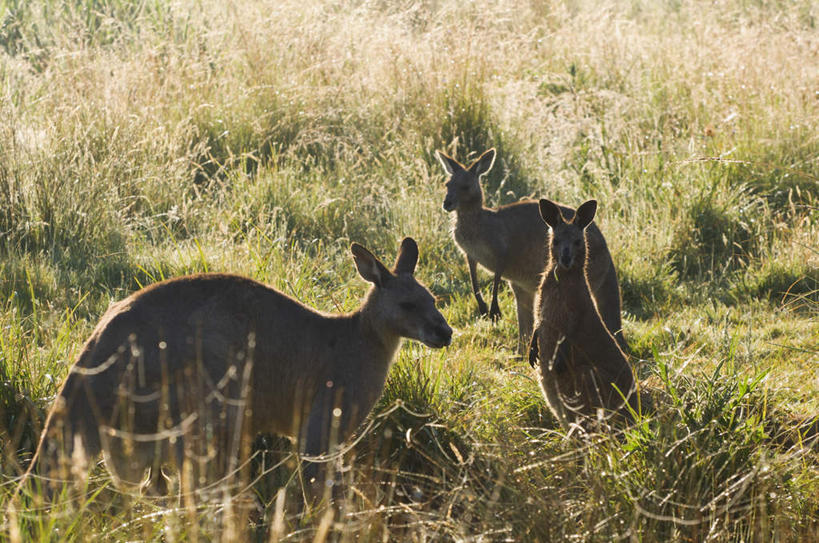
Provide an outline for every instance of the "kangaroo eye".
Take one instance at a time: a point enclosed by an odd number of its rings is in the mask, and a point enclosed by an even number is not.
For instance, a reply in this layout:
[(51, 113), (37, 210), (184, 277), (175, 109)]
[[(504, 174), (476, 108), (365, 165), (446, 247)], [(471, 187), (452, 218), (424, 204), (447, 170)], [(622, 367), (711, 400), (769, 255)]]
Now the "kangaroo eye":
[(399, 305), (403, 311), (411, 311), (415, 310), (416, 306), (416, 304), (412, 302), (401, 302)]

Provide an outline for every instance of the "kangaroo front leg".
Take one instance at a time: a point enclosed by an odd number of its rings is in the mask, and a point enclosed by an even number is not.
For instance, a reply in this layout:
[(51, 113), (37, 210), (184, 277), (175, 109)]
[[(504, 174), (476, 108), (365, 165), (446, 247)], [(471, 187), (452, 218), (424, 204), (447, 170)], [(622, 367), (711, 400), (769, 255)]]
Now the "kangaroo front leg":
[(529, 349), (529, 363), (532, 368), (536, 368), (539, 358), (539, 354), (538, 337), (537, 333), (532, 333), (531, 337)]
[(491, 305), (489, 313), (489, 317), (494, 321), (499, 320), (502, 316), (499, 308), (497, 296), (498, 292), (499, 285), (502, 279), (500, 271), (495, 274), (493, 285), (493, 289)]
[(561, 380), (553, 370), (555, 359), (559, 357), (559, 350), (563, 337), (556, 328), (542, 324), (532, 335), (529, 350), (529, 362), (536, 371), (539, 384), (549, 406), (559, 423), (564, 429), (568, 429), (570, 421), (570, 414), (563, 402), (561, 391)]
[(563, 347), (569, 345), (565, 342), (566, 337), (562, 334), (554, 327), (542, 324), (540, 328), (533, 333), (530, 345), (529, 359), (532, 366), (538, 359), (543, 373), (557, 371), (561, 370), (560, 366), (566, 362), (563, 360), (565, 353)]
[[(332, 447), (334, 439), (337, 435), (337, 427), (338, 423), (333, 416), (333, 396), (328, 393), (319, 393), (313, 401), (309, 415), (301, 432), (299, 448), (301, 453), (310, 458), (304, 459), (301, 464), (301, 475), (305, 502), (310, 506), (315, 505), (322, 501), (329, 499), (329, 486), (327, 482), (328, 473), (332, 473), (329, 464), (328, 454)], [(334, 421), (336, 425), (336, 432), (333, 432)]]
[(533, 310), (534, 294), (518, 286), (511, 284), (513, 292), (515, 296), (518, 321), (518, 354), (525, 355), (526, 343), (531, 336), (533, 331), (533, 318), (534, 320)]
[(477, 273), (477, 261), (467, 255), (467, 260), (473, 293), (477, 302), (480, 316), (488, 313), (487, 305), (481, 295), (478, 282)]

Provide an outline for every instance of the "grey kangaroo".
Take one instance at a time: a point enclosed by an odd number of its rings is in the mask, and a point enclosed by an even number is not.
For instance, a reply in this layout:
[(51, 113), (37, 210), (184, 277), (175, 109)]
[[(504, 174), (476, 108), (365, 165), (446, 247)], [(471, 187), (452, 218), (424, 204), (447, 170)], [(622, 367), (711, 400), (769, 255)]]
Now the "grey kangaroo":
[[(547, 257), (548, 228), (540, 218), (537, 201), (524, 200), (494, 209), (484, 207), (480, 178), (492, 168), (496, 154), (494, 149), (489, 149), (467, 167), (440, 151), (436, 155), (449, 176), (443, 207), (448, 212), (455, 212), (454, 238), (457, 244), (466, 256), (473, 291), (481, 315), (487, 314), (487, 306), (480, 292), (476, 267), (478, 263), (494, 274), (491, 305), (488, 314), (494, 321), (501, 316), (497, 300), (498, 287), (503, 278), (508, 281), (515, 296), (519, 329), (518, 352), (523, 353), (533, 329), (534, 300)], [(622, 329), (619, 287), (616, 272), (605, 239), (596, 224), (589, 226), (589, 243), (593, 249), (589, 269), (589, 277), (591, 289), (607, 327), (625, 348)], [(575, 213), (571, 208), (560, 206), (562, 213), (569, 218)]]
[(191, 473), (195, 485), (229, 475), (248, 455), (252, 438), (261, 432), (289, 436), (308, 455), (318, 455), (348, 438), (366, 417), (382, 393), (390, 365), (404, 336), (438, 349), (450, 344), (452, 332), (431, 294), (413, 275), (419, 255), (416, 243), (408, 237), (402, 243), (392, 271), (356, 242), (350, 248), (360, 276), (373, 285), (359, 309), (349, 314), (322, 314), (263, 284), (237, 275), (205, 274), (172, 279), (149, 286), (116, 303), (105, 313), (74, 364), (49, 414), (40, 443), (28, 472), (67, 478), (78, 457), (95, 458), (100, 452), (116, 484), (161, 489), (160, 467), (175, 466), (180, 474)]
[(605, 325), (591, 294), (587, 278), (588, 267), (593, 257), (589, 231), (597, 206), (596, 200), (587, 201), (579, 207), (572, 218), (565, 219), (558, 205), (544, 198), (540, 203), (540, 211), (544, 222), (550, 226), (548, 259), (537, 296), (535, 330), (531, 340), (529, 359), (531, 365), (537, 369), (538, 379), (548, 405), (562, 426), (567, 429), (574, 423), (600, 414), (606, 419), (617, 413), (629, 416), (624, 397), (632, 407), (636, 409), (636, 398), (633, 374), (624, 354), (617, 342)]

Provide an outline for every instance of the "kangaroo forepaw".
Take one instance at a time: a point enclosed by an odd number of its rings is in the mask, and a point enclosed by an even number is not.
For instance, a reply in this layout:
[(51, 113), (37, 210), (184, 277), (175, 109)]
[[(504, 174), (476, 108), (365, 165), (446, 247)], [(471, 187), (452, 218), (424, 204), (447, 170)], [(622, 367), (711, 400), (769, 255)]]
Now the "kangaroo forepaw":
[(478, 311), (481, 316), (487, 315), (488, 311), (488, 307), (484, 301), (480, 300), (478, 302)]
[(494, 322), (497, 322), (502, 316), (500, 309), (496, 306), (493, 306), (490, 311), (489, 314), (490, 319)]
[(529, 349), (529, 363), (533, 369), (538, 364), (539, 352), (539, 346), (537, 340), (537, 335), (533, 334), (531, 338)]

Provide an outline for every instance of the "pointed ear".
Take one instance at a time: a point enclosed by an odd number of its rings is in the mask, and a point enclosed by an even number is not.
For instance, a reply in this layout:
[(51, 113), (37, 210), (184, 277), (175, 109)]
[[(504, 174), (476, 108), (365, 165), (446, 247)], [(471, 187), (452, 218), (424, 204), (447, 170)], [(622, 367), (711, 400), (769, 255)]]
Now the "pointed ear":
[(581, 228), (585, 228), (593, 221), (597, 207), (597, 200), (590, 200), (585, 202), (578, 207), (575, 213), (573, 223)]
[(384, 285), (392, 276), (391, 272), (367, 249), (357, 243), (352, 243), (351, 249), (356, 267), (362, 278), (380, 287)]
[(545, 199), (541, 199), (539, 202), (540, 215), (546, 224), (553, 228), (564, 222), (561, 212), (557, 205), (552, 201)]
[(416, 242), (411, 237), (406, 237), (402, 241), (394, 267), (394, 273), (408, 273), (413, 274), (417, 263), (419, 252)]
[(469, 171), (479, 177), (488, 172), (492, 168), (496, 156), (496, 152), (494, 148), (491, 148), (483, 153), (470, 167)]
[(436, 157), (439, 161), (447, 173), (447, 174), (452, 175), (456, 172), (464, 169), (462, 165), (454, 159), (450, 157), (441, 151), (436, 151), (435, 153)]

